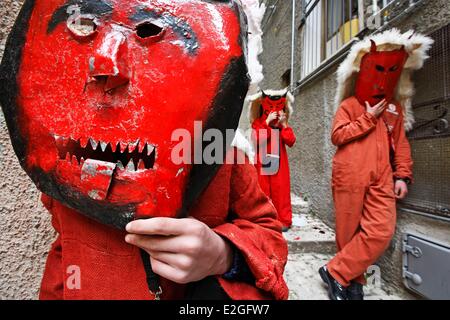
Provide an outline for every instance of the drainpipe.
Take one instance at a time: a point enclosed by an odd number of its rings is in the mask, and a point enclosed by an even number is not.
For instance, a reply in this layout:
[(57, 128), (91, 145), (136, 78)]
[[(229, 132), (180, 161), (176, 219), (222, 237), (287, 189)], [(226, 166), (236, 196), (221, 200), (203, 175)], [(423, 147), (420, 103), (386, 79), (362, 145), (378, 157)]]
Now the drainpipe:
[(290, 77), (291, 75), (290, 84), (290, 90), (294, 95), (294, 88), (296, 87), (295, 80), (295, 50), (296, 30), (296, 0), (292, 0), (292, 26), (291, 53), (291, 72)]

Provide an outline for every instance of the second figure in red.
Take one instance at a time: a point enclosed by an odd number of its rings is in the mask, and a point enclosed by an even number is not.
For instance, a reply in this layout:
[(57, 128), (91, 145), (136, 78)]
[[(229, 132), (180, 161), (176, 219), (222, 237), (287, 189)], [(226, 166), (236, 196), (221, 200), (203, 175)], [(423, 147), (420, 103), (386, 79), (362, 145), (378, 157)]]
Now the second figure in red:
[(255, 162), (259, 175), (260, 186), (266, 194), (272, 201), (278, 213), (278, 218), (282, 224), (285, 232), (292, 226), (292, 211), (290, 189), (290, 176), (288, 158), (286, 146), (291, 147), (296, 143), (296, 137), (292, 129), (288, 124), (289, 118), (293, 111), (292, 106), (294, 98), (287, 90), (273, 91), (266, 90), (250, 97), (249, 119), (253, 130), (252, 137), (256, 150)]

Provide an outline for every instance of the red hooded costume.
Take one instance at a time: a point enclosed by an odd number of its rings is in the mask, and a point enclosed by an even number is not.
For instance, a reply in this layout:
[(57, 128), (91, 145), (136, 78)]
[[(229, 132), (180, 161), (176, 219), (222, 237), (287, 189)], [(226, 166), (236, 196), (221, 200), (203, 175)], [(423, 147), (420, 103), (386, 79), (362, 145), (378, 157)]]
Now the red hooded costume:
[[(202, 151), (208, 146), (202, 141), (202, 128), (218, 130), (225, 136), (229, 129), (237, 128), (249, 82), (244, 46), (247, 42), (246, 20), (238, 1), (175, 1), (157, 0), (149, 2), (129, 0), (26, 0), (8, 39), (0, 70), (0, 98), (14, 149), (23, 168), (43, 193), (44, 203), (53, 216), (53, 224), (59, 235), (50, 252), (42, 285), (41, 298), (151, 299), (145, 276), (147, 271), (137, 248), (127, 245), (124, 240), (124, 226), (132, 220), (156, 217), (184, 217), (191, 215), (204, 222), (229, 241), (243, 256), (255, 279), (253, 284), (219, 278), (220, 283), (230, 297), (236, 299), (287, 298), (288, 292), (282, 276), (287, 257), (287, 247), (281, 235), (274, 208), (258, 187), (256, 171), (249, 164), (239, 165), (182, 161), (175, 150), (180, 141), (174, 138), (176, 132), (194, 138), (189, 145)], [(183, 287), (161, 279), (162, 298), (183, 298)], [(81, 278), (80, 286), (73, 286), (68, 272), (79, 270)], [(231, 140), (222, 149), (224, 156), (230, 149)], [(196, 123), (201, 121), (203, 126), (198, 133)]]
[(290, 227), (292, 224), (292, 212), (290, 182), (290, 173), (288, 156), (286, 146), (291, 147), (296, 143), (296, 137), (291, 127), (288, 126), (284, 128), (273, 126), (277, 121), (268, 125), (266, 120), (270, 113), (284, 111), (288, 119), (292, 112), (293, 97), (285, 90), (281, 91), (267, 91), (249, 98), (251, 102), (250, 109), (250, 120), (252, 124), (253, 133), (252, 136), (256, 151), (255, 164), (258, 171), (260, 184), (262, 189), (272, 201), (278, 213), (278, 218), (284, 227)]

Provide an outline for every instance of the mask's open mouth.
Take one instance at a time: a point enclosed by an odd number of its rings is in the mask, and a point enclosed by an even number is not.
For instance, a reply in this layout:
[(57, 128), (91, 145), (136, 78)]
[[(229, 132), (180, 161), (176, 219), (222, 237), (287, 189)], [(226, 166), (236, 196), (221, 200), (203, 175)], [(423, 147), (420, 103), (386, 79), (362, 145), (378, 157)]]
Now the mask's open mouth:
[(134, 143), (116, 143), (97, 141), (92, 138), (84, 145), (78, 140), (69, 139), (57, 136), (55, 136), (56, 146), (57, 146), (59, 158), (71, 161), (75, 158), (78, 163), (82, 166), (86, 160), (95, 160), (113, 164), (116, 164), (118, 169), (125, 169), (128, 171), (132, 171), (153, 169), (155, 162), (156, 154), (156, 150), (154, 146), (148, 143), (141, 143), (138, 141)]
[(373, 98), (380, 100), (385, 99), (386, 95), (384, 94), (377, 94), (379, 95), (374, 95)]

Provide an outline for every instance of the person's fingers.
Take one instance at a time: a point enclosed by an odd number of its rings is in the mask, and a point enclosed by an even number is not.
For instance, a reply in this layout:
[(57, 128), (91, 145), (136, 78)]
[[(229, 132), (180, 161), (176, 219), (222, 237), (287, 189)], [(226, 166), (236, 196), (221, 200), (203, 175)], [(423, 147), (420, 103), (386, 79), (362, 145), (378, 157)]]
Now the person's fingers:
[(188, 255), (169, 252), (151, 251), (149, 251), (150, 256), (159, 261), (169, 265), (176, 268), (183, 270), (190, 270), (194, 264), (194, 262), (193, 258), (189, 257)]
[(384, 103), (377, 105), (376, 108), (378, 111), (381, 111), (385, 109), (387, 105), (387, 104), (385, 101)]
[(375, 107), (377, 108), (382, 106), (386, 103), (386, 99), (384, 99), (380, 101)]
[(155, 273), (164, 278), (177, 283), (183, 284), (188, 282), (188, 277), (187, 279), (188, 274), (176, 268), (150, 256), (151, 266), (152, 264), (152, 269)]
[(407, 195), (408, 191), (406, 187), (397, 185), (395, 188), (395, 194), (397, 199), (404, 199)]
[(365, 101), (365, 104), (368, 109), (371, 109), (372, 108), (368, 101)]
[(400, 198), (401, 199), (403, 199), (407, 196), (408, 192), (407, 187), (406, 189), (405, 187), (401, 189)]
[(130, 233), (148, 235), (163, 235), (167, 236), (174, 235), (180, 235), (185, 233), (186, 231), (185, 219), (161, 218), (152, 218), (148, 219), (138, 220), (131, 222), (126, 226), (126, 230)]
[(134, 245), (148, 251), (154, 251), (171, 252), (173, 253), (178, 252), (186, 246), (184, 237), (165, 237), (142, 235), (133, 234), (129, 234), (125, 237), (125, 241), (130, 244)]

